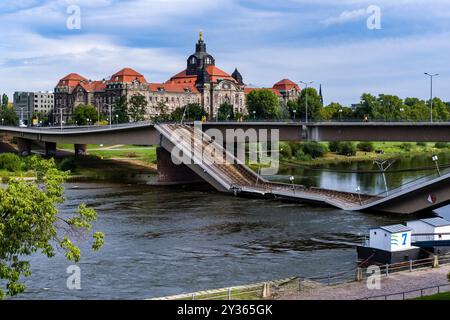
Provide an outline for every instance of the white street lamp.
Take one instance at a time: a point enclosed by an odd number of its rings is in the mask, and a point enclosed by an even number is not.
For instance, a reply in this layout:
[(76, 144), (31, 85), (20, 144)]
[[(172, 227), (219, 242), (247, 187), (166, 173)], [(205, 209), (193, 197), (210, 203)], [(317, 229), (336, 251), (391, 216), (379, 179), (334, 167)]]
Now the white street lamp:
[(440, 75), (438, 74), (432, 74), (425, 72), (424, 74), (430, 77), (430, 122), (433, 122), (433, 77), (438, 76)]
[(309, 85), (315, 82), (312, 81), (308, 82), (300, 81), (300, 83), (305, 84), (305, 95), (306, 109), (306, 113), (305, 122), (308, 123), (308, 96), (307, 92), (308, 86)]

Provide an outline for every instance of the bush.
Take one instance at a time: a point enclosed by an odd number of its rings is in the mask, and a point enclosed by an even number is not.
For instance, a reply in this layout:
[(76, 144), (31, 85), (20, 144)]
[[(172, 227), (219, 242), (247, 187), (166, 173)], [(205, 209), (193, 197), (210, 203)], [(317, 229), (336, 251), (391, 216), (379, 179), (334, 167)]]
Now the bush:
[(338, 152), (338, 151), (340, 147), (341, 142), (339, 141), (332, 141), (328, 143), (328, 147), (331, 152)]
[(420, 147), (427, 147), (427, 143), (425, 142), (417, 142), (416, 145)]
[(403, 143), (400, 145), (400, 149), (401, 149), (408, 152), (411, 151), (412, 147), (412, 144), (410, 143)]
[(73, 157), (69, 157), (71, 158), (67, 158), (63, 159), (59, 165), (59, 169), (63, 171), (72, 171), (76, 169), (76, 165), (75, 158)]
[(287, 159), (291, 159), (292, 157), (292, 150), (290, 144), (281, 142), (279, 145), (280, 154), (281, 158)]
[(327, 150), (326, 150), (325, 146), (316, 142), (307, 142), (303, 144), (302, 150), (305, 155), (308, 155), (312, 157), (312, 158), (316, 158), (324, 156)]
[(0, 154), (0, 169), (3, 169), (10, 172), (16, 172), (21, 171), (23, 166), (23, 162), (21, 158), (18, 155), (10, 153), (3, 153), (5, 154)]
[(290, 145), (292, 151), (292, 155), (296, 155), (298, 151), (301, 151), (303, 147), (304, 146), (300, 143), (296, 142), (292, 142), (288, 144)]
[(357, 150), (355, 145), (351, 142), (341, 142), (339, 146), (338, 153), (339, 155), (352, 156), (356, 155)]
[(374, 150), (374, 146), (372, 142), (361, 142), (357, 145), (357, 149), (364, 152), (373, 152)]
[(296, 159), (300, 161), (311, 161), (312, 159), (311, 155), (308, 155), (303, 152), (303, 150), (298, 150), (295, 154)]
[(449, 147), (449, 143), (443, 142), (438, 142), (435, 144), (435, 148), (442, 149), (448, 148)]

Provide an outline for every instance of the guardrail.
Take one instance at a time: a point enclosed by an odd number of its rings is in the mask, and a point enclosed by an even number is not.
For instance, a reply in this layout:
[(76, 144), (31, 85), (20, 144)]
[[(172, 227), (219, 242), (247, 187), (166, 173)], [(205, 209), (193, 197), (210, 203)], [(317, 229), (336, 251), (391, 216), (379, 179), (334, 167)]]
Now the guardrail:
[[(418, 298), (422, 298), (426, 296), (431, 296), (435, 294), (439, 294), (445, 292), (450, 292), (450, 284), (443, 284), (439, 285), (412, 290), (401, 292), (390, 294), (376, 296), (368, 297), (361, 299), (357, 300), (389, 300), (389, 298), (396, 297), (396, 298), (390, 300), (399, 300), (400, 297), (402, 301), (403, 300)], [(436, 291), (429, 291), (434, 290)], [(414, 294), (417, 293), (417, 295)]]

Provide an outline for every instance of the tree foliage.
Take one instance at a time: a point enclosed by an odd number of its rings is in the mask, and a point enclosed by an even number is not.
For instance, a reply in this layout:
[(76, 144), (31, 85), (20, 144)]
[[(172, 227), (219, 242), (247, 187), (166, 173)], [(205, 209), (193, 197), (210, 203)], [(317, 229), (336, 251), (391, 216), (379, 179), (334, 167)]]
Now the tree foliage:
[(114, 104), (113, 109), (113, 116), (114, 118), (112, 122), (116, 121), (121, 124), (123, 123), (127, 123), (129, 122), (127, 98), (125, 96), (121, 96)]
[(281, 116), (281, 110), (279, 100), (277, 96), (270, 90), (266, 89), (260, 89), (251, 91), (246, 97), (246, 100), (248, 112), (250, 117), (254, 117), (257, 119), (270, 120), (275, 119), (279, 119)]
[(187, 105), (183, 107), (180, 107), (174, 110), (171, 114), (171, 119), (174, 121), (178, 122), (182, 120), (183, 118), (183, 113), (184, 115), (184, 120), (187, 121), (198, 121), (202, 120), (202, 117), (208, 117), (208, 114), (199, 103), (193, 103)]
[(98, 111), (94, 106), (90, 105), (80, 105), (75, 108), (73, 117), (76, 124), (79, 125), (87, 125), (88, 123), (88, 118), (89, 120), (89, 124), (92, 124), (98, 121)]
[[(67, 259), (76, 263), (81, 260), (81, 252), (68, 235), (80, 235), (85, 232), (91, 232), (92, 224), (96, 219), (96, 212), (84, 204), (80, 205), (76, 212), (67, 217), (59, 214), (57, 206), (64, 202), (64, 189), (62, 185), (67, 177), (67, 173), (59, 171), (56, 167), (53, 159), (49, 160), (43, 160), (35, 156), (30, 158), (28, 162), (36, 174), (36, 181), (11, 180), (5, 188), (0, 188), (0, 281), (0, 297), (13, 296), (24, 292), (26, 288), (21, 279), (31, 275), (30, 262), (27, 257), (33, 254), (40, 253), (50, 258), (54, 256), (57, 248), (61, 248), (65, 253)], [(102, 247), (104, 240), (104, 235), (99, 232), (93, 232), (92, 250), (98, 250)]]
[(295, 109), (296, 113), (296, 119), (306, 120), (306, 109), (308, 112), (308, 120), (320, 120), (321, 117), (320, 112), (322, 108), (322, 104), (320, 96), (317, 92), (317, 90), (313, 88), (308, 88), (302, 90), (299, 98), (295, 101), (290, 101), (287, 106), (292, 118)]
[(221, 104), (218, 110), (218, 113), (217, 118), (222, 121), (225, 120), (232, 120), (235, 118), (233, 105), (230, 104), (225, 102), (226, 103)]
[(148, 103), (144, 95), (139, 94), (135, 94), (130, 98), (128, 111), (128, 115), (132, 122), (136, 122), (145, 120), (146, 110)]

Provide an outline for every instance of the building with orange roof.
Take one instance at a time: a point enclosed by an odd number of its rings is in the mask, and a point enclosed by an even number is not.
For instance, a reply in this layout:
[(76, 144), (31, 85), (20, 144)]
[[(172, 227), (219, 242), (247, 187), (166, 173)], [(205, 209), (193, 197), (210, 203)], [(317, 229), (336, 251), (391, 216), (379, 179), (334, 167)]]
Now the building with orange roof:
[[(92, 81), (76, 73), (72, 73), (59, 80), (55, 88), (55, 119), (60, 119), (60, 112), (63, 111), (63, 117), (66, 121), (70, 119), (76, 107), (83, 104), (91, 104), (98, 109), (99, 114), (109, 117), (110, 109), (119, 98), (124, 97), (128, 100), (133, 96), (138, 94), (145, 97), (148, 105), (146, 114), (146, 118), (151, 118), (162, 113), (169, 114), (174, 110), (190, 103), (198, 103), (207, 111), (211, 118), (215, 118), (221, 105), (227, 103), (233, 106), (235, 113), (246, 114), (246, 94), (258, 89), (246, 87), (242, 76), (236, 68), (231, 75), (216, 66), (215, 58), (206, 51), (206, 44), (201, 33), (200, 38), (196, 44), (194, 53), (187, 58), (186, 68), (173, 76), (167, 81), (163, 83), (150, 83), (143, 75), (132, 68), (126, 67), (115, 73), (108, 80)], [(287, 79), (283, 79), (275, 84), (270, 90), (278, 96), (281, 102), (286, 102), (297, 98), (300, 92), (299, 85)]]

